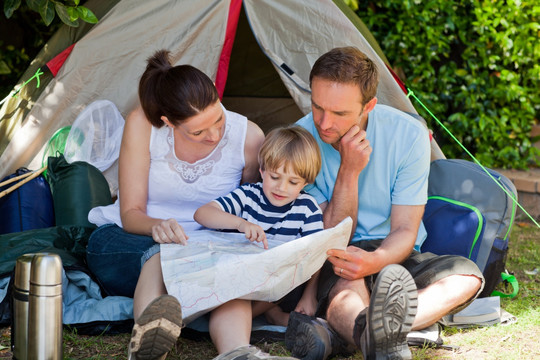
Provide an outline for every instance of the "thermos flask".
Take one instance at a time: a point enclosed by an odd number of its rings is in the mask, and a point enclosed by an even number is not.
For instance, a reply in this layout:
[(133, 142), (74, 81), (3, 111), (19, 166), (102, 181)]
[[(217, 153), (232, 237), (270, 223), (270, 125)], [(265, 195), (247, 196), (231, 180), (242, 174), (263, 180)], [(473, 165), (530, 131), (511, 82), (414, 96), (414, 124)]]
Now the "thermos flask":
[(31, 265), (28, 311), (28, 345), (27, 350), (29, 360), (61, 360), (63, 356), (62, 345), (62, 262), (60, 257), (56, 254), (44, 253), (34, 254)]
[(28, 314), (29, 298), (30, 274), (31, 264), (34, 254), (26, 254), (19, 257), (16, 262), (14, 277), (13, 300), (13, 323), (11, 331), (12, 337), (12, 345), (13, 359), (22, 360), (27, 360), (28, 332)]

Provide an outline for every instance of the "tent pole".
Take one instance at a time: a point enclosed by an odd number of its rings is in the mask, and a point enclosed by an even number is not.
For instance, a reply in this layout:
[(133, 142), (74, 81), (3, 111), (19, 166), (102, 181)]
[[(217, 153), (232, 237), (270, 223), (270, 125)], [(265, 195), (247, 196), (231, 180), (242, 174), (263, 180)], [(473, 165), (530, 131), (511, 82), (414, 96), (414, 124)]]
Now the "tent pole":
[[(47, 169), (47, 166), (44, 166), (44, 167), (34, 172), (30, 172), (9, 180), (1, 184), (0, 185), (4, 185), (8, 183), (10, 183), (19, 179), (24, 178), (24, 180), (20, 182), (1, 192), (0, 193), (0, 198), (10, 193), (41, 174), (42, 173)], [(32, 174), (30, 175), (27, 174)]]

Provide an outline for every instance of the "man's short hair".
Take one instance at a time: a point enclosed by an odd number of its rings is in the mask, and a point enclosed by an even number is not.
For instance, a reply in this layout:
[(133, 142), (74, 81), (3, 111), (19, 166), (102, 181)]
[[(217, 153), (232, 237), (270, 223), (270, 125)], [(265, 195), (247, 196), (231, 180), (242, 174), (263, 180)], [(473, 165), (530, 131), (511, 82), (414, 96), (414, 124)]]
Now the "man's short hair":
[(321, 157), (319, 147), (312, 134), (300, 126), (294, 125), (293, 126), (276, 128), (269, 132), (265, 139), (259, 152), (259, 162), (261, 170), (275, 171), (283, 166), (286, 171), (290, 169), (297, 175), (302, 178), (308, 183), (313, 183), (321, 167)]
[(362, 96), (362, 105), (366, 104), (376, 96), (378, 81), (378, 70), (374, 62), (356, 47), (342, 47), (340, 48), (335, 48), (320, 56), (313, 66), (310, 75), (310, 86), (314, 77), (316, 77), (344, 84), (355, 84), (359, 86)]

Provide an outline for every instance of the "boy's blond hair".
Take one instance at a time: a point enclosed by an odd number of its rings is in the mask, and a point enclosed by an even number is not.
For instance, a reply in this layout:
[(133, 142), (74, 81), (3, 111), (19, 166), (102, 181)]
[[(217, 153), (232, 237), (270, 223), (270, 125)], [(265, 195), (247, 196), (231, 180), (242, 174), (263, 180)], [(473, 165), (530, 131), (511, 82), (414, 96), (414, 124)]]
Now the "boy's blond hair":
[(269, 132), (260, 150), (258, 158), (261, 170), (263, 171), (267, 170), (271, 171), (276, 170), (282, 165), (287, 172), (290, 169), (297, 175), (304, 179), (308, 183), (313, 183), (321, 167), (321, 157), (318, 145), (312, 134), (303, 128), (297, 125), (293, 126), (276, 128)]

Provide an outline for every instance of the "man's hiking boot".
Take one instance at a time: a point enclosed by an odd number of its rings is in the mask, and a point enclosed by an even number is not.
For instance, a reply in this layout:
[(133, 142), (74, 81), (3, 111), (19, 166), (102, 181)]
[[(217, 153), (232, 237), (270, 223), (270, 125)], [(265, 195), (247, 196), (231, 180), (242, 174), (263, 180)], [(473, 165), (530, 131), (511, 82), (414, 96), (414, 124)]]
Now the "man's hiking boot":
[(181, 307), (178, 301), (175, 297), (168, 295), (162, 295), (151, 302), (145, 309), (134, 325), (128, 350), (128, 360), (146, 360), (165, 359), (167, 354), (175, 344), (180, 334), (182, 326), (182, 318)]
[(347, 343), (339, 337), (339, 336), (329, 325), (324, 319), (310, 316), (292, 311), (290, 315), (289, 321), (285, 335), (285, 346), (291, 351), (292, 355), (303, 360), (323, 360), (335, 355), (342, 354), (350, 354), (353, 349), (347, 347)]
[(416, 314), (417, 306), (417, 290), (414, 280), (408, 271), (400, 265), (393, 264), (385, 267), (379, 274), (372, 290), (369, 307), (365, 313), (365, 321), (358, 321), (362, 314), (355, 321), (354, 334), (361, 334), (359, 341), (355, 338), (356, 343), (361, 349), (365, 360), (377, 359), (411, 359), (412, 355), (407, 343), (407, 335), (410, 331)]
[(252, 345), (248, 345), (246, 346), (242, 346), (226, 353), (222, 354), (212, 360), (299, 360), (291, 357), (284, 357), (274, 356), (264, 352), (258, 348)]

